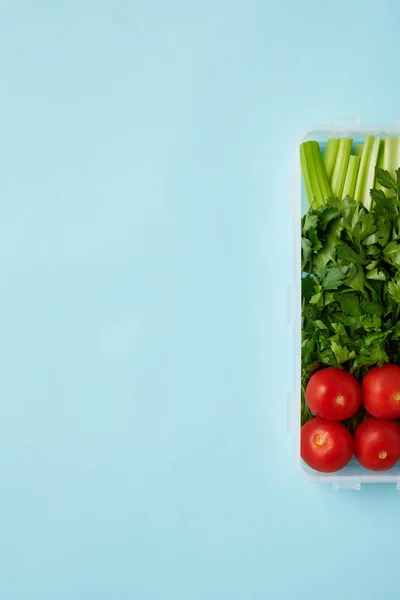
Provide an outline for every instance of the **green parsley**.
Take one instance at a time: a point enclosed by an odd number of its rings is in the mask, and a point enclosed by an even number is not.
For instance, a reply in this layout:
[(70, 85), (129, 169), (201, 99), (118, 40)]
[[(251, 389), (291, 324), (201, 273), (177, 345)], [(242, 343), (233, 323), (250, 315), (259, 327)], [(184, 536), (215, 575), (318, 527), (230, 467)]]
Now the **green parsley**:
[(302, 389), (303, 393), (302, 410), (302, 424), (312, 417), (304, 401), (305, 387), (312, 373), (318, 368), (331, 366), (345, 369), (360, 379), (372, 365), (380, 365), (386, 362), (400, 363), (400, 168), (396, 170), (394, 178), (387, 170), (377, 167), (375, 171), (376, 182), (380, 189), (372, 189), (370, 195), (371, 201), (363, 204), (347, 195), (343, 200), (331, 197), (321, 205), (312, 205), (302, 220)]

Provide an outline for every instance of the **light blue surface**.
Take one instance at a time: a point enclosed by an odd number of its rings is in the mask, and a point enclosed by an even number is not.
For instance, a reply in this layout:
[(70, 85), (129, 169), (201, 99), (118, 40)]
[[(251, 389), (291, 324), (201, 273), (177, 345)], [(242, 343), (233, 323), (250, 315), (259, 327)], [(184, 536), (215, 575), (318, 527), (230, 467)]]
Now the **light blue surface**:
[(363, 122), (393, 123), (400, 114), (398, 72), (399, 2), (243, 1), (182, 0), (17, 2), (0, 3), (0, 139), (1, 373), (0, 464), (1, 479), (0, 598), (6, 600), (298, 600), (313, 598), (398, 599), (399, 493), (392, 488), (335, 493), (303, 482), (295, 471), (292, 446), (286, 432), (286, 391), (291, 385), (292, 332), (286, 324), (286, 284), (292, 276), (292, 230), (286, 215), (286, 181), (293, 164), (293, 145), (301, 130), (312, 123), (328, 123), (335, 117), (360, 116)]

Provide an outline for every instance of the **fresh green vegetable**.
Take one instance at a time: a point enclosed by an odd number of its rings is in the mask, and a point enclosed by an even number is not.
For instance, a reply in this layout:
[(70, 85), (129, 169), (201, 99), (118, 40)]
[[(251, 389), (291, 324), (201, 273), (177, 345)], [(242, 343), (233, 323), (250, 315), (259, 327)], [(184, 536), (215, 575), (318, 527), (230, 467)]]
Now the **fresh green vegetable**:
[[(302, 270), (305, 275), (302, 280), (302, 388), (303, 392), (302, 419), (304, 423), (311, 416), (304, 402), (304, 393), (307, 382), (313, 372), (324, 365), (344, 368), (359, 379), (370, 366), (390, 362), (400, 362), (400, 167), (395, 174), (395, 178), (386, 170), (376, 167), (376, 180), (385, 188), (388, 198), (382, 190), (371, 189), (369, 208), (348, 196), (343, 200), (331, 197), (322, 205), (310, 208), (302, 220)], [(366, 144), (363, 155), (370, 155), (380, 143), (373, 139)], [(364, 177), (370, 182), (370, 169), (364, 161)]]
[(357, 156), (361, 157), (362, 155), (364, 144), (362, 143), (356, 143), (354, 147), (354, 155)]
[(344, 138), (339, 139), (339, 147), (333, 171), (331, 179), (331, 188), (334, 196), (341, 199), (343, 190), (346, 173), (352, 146), (352, 139)]
[(308, 141), (301, 144), (300, 149), (300, 157), (301, 165), (307, 198), (310, 206), (318, 207), (323, 205), (332, 194), (329, 182), (325, 169), (319, 145), (317, 141)]
[[(393, 137), (387, 136), (381, 143), (378, 161), (378, 166), (383, 169), (388, 171), (392, 177), (396, 177), (395, 176), (396, 169), (400, 166), (400, 137)], [(385, 189), (377, 183), (376, 186), (377, 189)], [(387, 196), (389, 192), (385, 192)]]
[[(302, 424), (313, 418), (305, 401), (306, 385), (314, 372), (324, 367), (334, 367), (348, 371), (360, 381), (371, 367), (385, 363), (400, 364), (400, 137), (386, 137), (382, 142), (378, 136), (366, 135), (364, 144), (355, 144), (353, 155), (351, 151), (352, 140), (331, 138), (327, 143), (323, 161), (318, 142), (307, 142), (301, 146), (301, 164), (310, 208), (302, 221)], [(364, 407), (346, 423), (351, 432), (368, 416)]]
[(351, 155), (349, 159), (343, 190), (343, 197), (349, 196), (354, 199), (354, 194), (360, 161), (360, 157)]
[(356, 201), (362, 203), (369, 211), (371, 207), (370, 189), (373, 188), (375, 179), (375, 169), (377, 161), (380, 144), (380, 138), (376, 136), (366, 135), (359, 168), (355, 191), (355, 197)]
[[(379, 146), (378, 157), (376, 166), (379, 168), (383, 168), (384, 148), (384, 140), (381, 140)], [(381, 185), (377, 182), (376, 178), (375, 176), (374, 188), (377, 189), (383, 189)]]
[(314, 163), (316, 168), (317, 176), (319, 181), (322, 194), (322, 202), (323, 202), (332, 195), (331, 187), (328, 179), (322, 158), (320, 147), (318, 143), (313, 145), (313, 153)]
[(339, 148), (340, 140), (336, 138), (330, 138), (327, 142), (323, 158), (326, 171), (329, 181), (331, 178), (337, 156)]

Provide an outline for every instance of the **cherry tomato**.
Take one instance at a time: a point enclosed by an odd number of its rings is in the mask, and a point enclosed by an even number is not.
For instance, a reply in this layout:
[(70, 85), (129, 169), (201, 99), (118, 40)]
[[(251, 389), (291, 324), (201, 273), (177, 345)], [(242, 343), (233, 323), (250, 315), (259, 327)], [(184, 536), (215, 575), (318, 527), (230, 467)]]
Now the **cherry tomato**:
[(306, 390), (306, 401), (312, 413), (324, 418), (331, 420), (345, 420), (355, 415), (361, 404), (361, 388), (356, 378), (349, 373), (341, 369), (333, 368), (324, 368), (313, 374), (308, 383)]
[(372, 416), (385, 419), (390, 418), (400, 418), (400, 366), (393, 364), (385, 364), (380, 367), (373, 367), (365, 376), (362, 383), (362, 393), (364, 406)]
[(395, 421), (379, 419), (372, 417), (361, 423), (356, 430), (354, 438), (355, 455), (361, 465), (368, 469), (375, 470), (387, 470), (394, 466), (400, 457), (400, 426)]
[(347, 465), (353, 455), (353, 439), (350, 433), (342, 423), (326, 420), (316, 416), (301, 427), (301, 456), (306, 463), (315, 470), (323, 472), (332, 472), (337, 471)]

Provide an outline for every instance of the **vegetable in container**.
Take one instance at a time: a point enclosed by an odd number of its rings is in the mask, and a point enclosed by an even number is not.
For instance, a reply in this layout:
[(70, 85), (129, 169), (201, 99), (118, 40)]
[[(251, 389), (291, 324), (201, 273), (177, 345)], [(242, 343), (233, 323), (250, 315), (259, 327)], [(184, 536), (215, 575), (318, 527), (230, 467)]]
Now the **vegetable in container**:
[(363, 143), (355, 144), (351, 138), (330, 138), (322, 152), (318, 141), (307, 141), (300, 145), (300, 160), (308, 207), (301, 224), (302, 279), (301, 442), (301, 457), (311, 468), (323, 472), (334, 472), (346, 466), (354, 454), (361, 467), (373, 470), (386, 470), (394, 466), (400, 457), (400, 426), (396, 420), (400, 418), (400, 137), (384, 137), (366, 135)]

